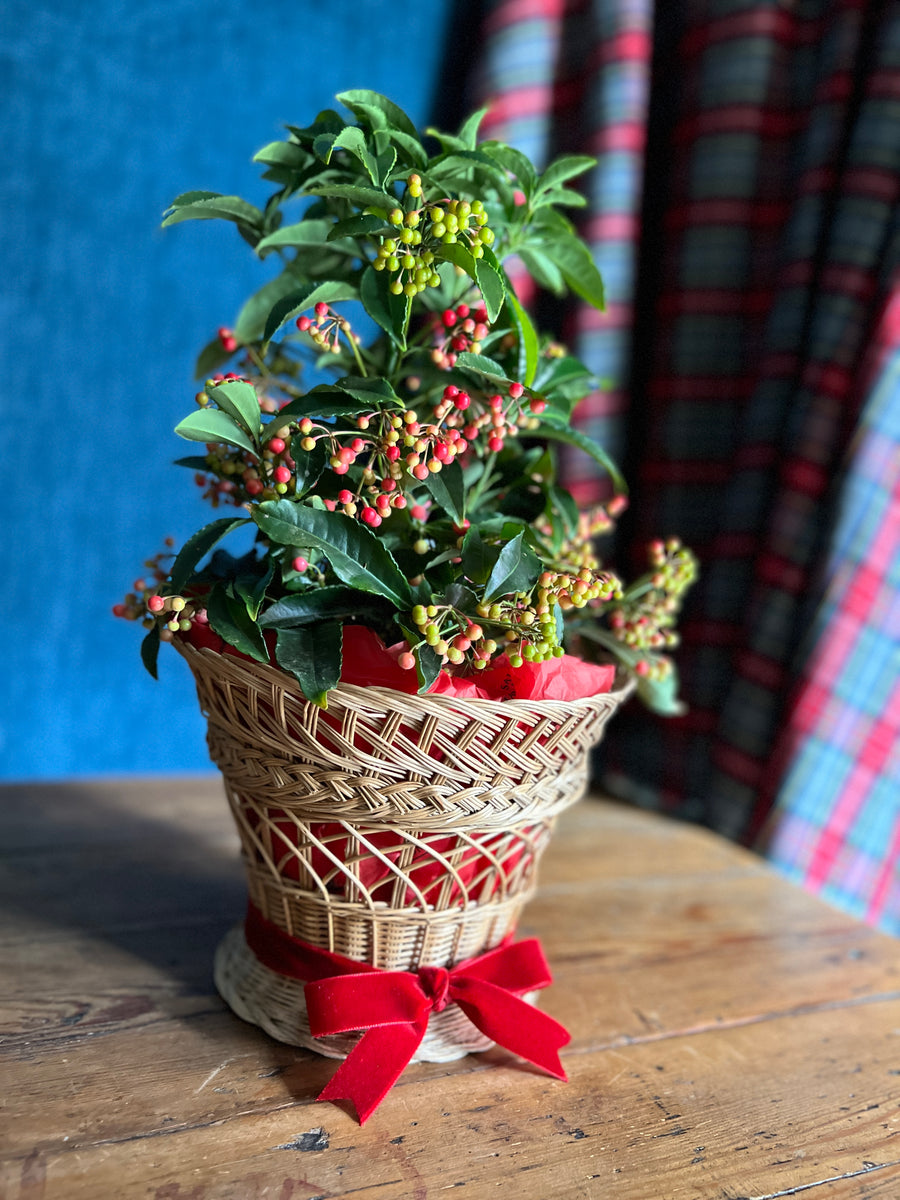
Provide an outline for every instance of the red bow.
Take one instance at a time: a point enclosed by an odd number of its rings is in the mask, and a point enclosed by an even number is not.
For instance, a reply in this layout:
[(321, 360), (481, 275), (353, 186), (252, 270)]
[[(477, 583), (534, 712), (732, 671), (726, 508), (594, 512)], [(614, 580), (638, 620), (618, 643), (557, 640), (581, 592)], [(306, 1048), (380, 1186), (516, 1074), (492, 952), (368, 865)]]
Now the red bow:
[(538, 939), (504, 943), (486, 954), (461, 963), (449, 970), (439, 967), (424, 967), (416, 971), (387, 971), (315, 947), (280, 930), (250, 904), (245, 926), (247, 943), (263, 964), (283, 975), (303, 980), (310, 1031), (317, 1037), (363, 1030), (363, 1035), (317, 1099), (322, 1100), (349, 1099), (356, 1108), (361, 1125), (378, 1106), (421, 1044), (432, 1011), (439, 1012), (451, 1002), (459, 1005), (475, 1026), (492, 1040), (563, 1081), (567, 1078), (557, 1051), (569, 1041), (569, 1034), (561, 1024), (520, 998), (524, 993), (547, 986), (552, 979)]

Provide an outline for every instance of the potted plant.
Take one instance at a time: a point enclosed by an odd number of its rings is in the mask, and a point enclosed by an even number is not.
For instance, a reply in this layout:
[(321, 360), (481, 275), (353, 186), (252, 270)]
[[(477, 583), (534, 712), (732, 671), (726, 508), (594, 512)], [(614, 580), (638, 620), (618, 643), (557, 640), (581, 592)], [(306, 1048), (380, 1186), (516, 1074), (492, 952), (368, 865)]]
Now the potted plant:
[[(662, 713), (678, 711), (677, 678), (669, 656), (681, 599), (696, 572), (693, 556), (674, 539), (650, 546), (647, 574), (628, 586), (598, 557), (596, 544), (625, 506), (625, 483), (603, 449), (570, 424), (574, 405), (598, 384), (583, 364), (535, 325), (514, 281), (603, 307), (603, 280), (564, 210), (585, 202), (569, 183), (593, 165), (587, 157), (562, 157), (540, 172), (515, 148), (478, 138), (478, 112), (454, 136), (430, 130), (423, 139), (405, 114), (382, 95), (358, 89), (338, 96), (350, 118), (329, 110), (256, 154), (274, 188), (264, 208), (215, 192), (191, 191), (175, 199), (164, 220), (229, 219), (260, 259), (278, 258), (280, 268), (200, 354), (195, 408), (175, 429), (200, 450), (180, 460), (221, 515), (189, 538), (176, 555), (167, 546), (116, 612), (144, 623), (143, 662), (154, 675), (160, 641), (174, 643), (194, 672), (210, 739), (242, 837), (250, 896), (249, 919), (225, 940), (217, 956), (216, 983), (236, 1012), (285, 1040), (349, 1058), (323, 1096), (351, 1096), (364, 1120), (410, 1057), (449, 1058), (498, 1040), (558, 1075), (559, 1026), (520, 999), (549, 980), (537, 944), (509, 942), (557, 813), (585, 792), (588, 752), (631, 688)], [(611, 483), (606, 504), (582, 512), (559, 478), (556, 451), (563, 444), (589, 454)], [(372, 1017), (399, 980), (409, 993), (392, 1016)], [(231, 553), (218, 543), (250, 532), (251, 544)], [(516, 1010), (492, 1009), (499, 988)]]

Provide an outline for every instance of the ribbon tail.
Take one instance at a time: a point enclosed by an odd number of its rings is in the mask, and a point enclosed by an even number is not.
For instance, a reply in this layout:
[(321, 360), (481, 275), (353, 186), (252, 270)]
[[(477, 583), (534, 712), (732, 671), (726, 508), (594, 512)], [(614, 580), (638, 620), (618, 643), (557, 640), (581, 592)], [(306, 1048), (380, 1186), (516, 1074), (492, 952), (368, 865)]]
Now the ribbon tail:
[(472, 978), (460, 982), (462, 986), (454, 987), (454, 999), (476, 1026), (496, 1043), (562, 1081), (567, 1082), (567, 1076), (559, 1057), (559, 1050), (570, 1041), (570, 1035), (563, 1025), (547, 1014), (504, 988), (487, 981)]
[(427, 1013), (422, 1020), (375, 1027), (367, 1030), (317, 1098), (322, 1101), (350, 1100), (356, 1111), (361, 1126), (379, 1105), (409, 1062), (424, 1037), (428, 1021)]

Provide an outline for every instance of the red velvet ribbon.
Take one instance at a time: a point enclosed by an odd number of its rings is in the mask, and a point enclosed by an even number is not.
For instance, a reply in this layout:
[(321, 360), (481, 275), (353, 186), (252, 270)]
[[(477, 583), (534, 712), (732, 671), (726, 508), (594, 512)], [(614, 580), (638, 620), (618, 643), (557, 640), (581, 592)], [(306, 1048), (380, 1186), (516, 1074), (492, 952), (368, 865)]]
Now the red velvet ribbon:
[(379, 1105), (422, 1042), (431, 1012), (439, 1012), (450, 1003), (458, 1004), (475, 1026), (493, 1041), (565, 1082), (567, 1077), (557, 1054), (570, 1038), (562, 1024), (520, 998), (525, 993), (548, 986), (552, 977), (537, 938), (508, 943), (452, 968), (424, 967), (416, 971), (383, 970), (315, 947), (282, 931), (250, 904), (245, 925), (247, 943), (262, 964), (283, 975), (303, 981), (310, 1030), (315, 1038), (361, 1030), (363, 1035), (317, 1099), (322, 1100), (351, 1100), (362, 1124)]

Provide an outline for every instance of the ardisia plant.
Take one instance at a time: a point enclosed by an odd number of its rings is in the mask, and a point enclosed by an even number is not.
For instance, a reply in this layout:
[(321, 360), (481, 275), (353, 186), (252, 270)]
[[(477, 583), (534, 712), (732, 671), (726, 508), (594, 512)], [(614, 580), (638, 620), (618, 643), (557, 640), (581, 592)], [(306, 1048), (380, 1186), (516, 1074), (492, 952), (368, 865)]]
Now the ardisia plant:
[[(597, 539), (611, 532), (627, 501), (624, 480), (602, 447), (571, 425), (572, 408), (598, 384), (584, 364), (535, 326), (519, 294), (572, 293), (602, 309), (603, 283), (587, 247), (562, 211), (585, 202), (568, 184), (595, 162), (583, 156), (563, 156), (539, 173), (524, 155), (499, 141), (477, 139), (482, 112), (472, 115), (454, 136), (431, 130), (422, 138), (400, 108), (376, 93), (356, 89), (337, 96), (353, 121), (330, 110), (255, 154), (274, 190), (262, 209), (236, 196), (193, 190), (175, 199), (162, 224), (213, 218), (229, 219), (260, 260), (276, 254), (281, 266), (199, 356), (196, 406), (175, 431), (202, 446), (201, 453), (180, 459), (213, 507), (231, 510), (192, 535), (176, 555), (169, 544), (115, 611), (146, 626), (142, 659), (155, 676), (158, 642), (213, 634), (234, 651), (290, 672), (308, 699), (322, 706), (341, 678), (343, 628), (363, 625), (376, 632), (425, 693), (443, 672), (473, 675), (501, 662), (514, 668), (563, 655), (566, 647), (587, 658), (599, 650), (636, 678), (642, 698), (662, 713), (679, 712), (676, 672), (669, 657), (682, 596), (696, 574), (693, 556), (674, 538), (651, 545), (647, 573), (627, 586), (598, 556)], [(558, 476), (557, 447), (572, 446), (591, 457), (610, 482), (608, 502), (582, 512)], [(216, 544), (240, 529), (253, 531), (252, 548), (235, 556)], [(303, 369), (333, 376), (335, 381), (303, 386)]]

